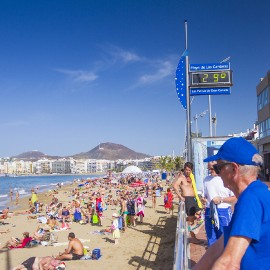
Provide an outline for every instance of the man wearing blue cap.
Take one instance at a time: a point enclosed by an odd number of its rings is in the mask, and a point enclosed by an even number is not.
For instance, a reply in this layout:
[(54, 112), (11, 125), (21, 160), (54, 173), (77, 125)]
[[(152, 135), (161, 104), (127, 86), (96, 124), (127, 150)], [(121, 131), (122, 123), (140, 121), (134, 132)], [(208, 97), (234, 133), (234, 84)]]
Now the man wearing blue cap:
[(258, 174), (262, 163), (262, 158), (252, 144), (242, 138), (231, 138), (224, 143), (216, 155), (206, 158), (205, 162), (216, 161), (215, 170), (223, 180), (224, 186), (230, 189), (238, 199), (234, 209), (232, 219), (228, 227), (224, 227), (224, 234), (210, 247), (202, 258), (195, 266), (193, 270), (209, 269), (216, 270), (228, 269), (254, 270), (258, 269), (263, 270), (269, 269), (270, 265), (270, 258), (269, 254), (270, 246), (270, 192), (267, 186), (257, 179)]

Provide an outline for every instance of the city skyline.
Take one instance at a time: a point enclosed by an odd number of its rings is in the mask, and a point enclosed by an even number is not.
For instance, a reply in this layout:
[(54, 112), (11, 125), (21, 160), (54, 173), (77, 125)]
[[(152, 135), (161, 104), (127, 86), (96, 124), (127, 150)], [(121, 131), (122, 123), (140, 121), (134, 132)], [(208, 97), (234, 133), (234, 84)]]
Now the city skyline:
[[(86, 151), (103, 142), (110, 142), (123, 145), (135, 151), (151, 155), (181, 155), (184, 149), (186, 118), (186, 113), (177, 97), (175, 83), (175, 72), (180, 58), (185, 48), (184, 20), (188, 20), (188, 49), (190, 63), (217, 63), (229, 57), (233, 74), (233, 85), (231, 95), (212, 96), (212, 114), (217, 116), (217, 136), (225, 136), (232, 133), (244, 132), (253, 126), (257, 119), (256, 96), (256, 87), (269, 70), (269, 62), (270, 56), (268, 30), (268, 13), (270, 2), (263, 0), (256, 4), (250, 0), (244, 2), (232, 1), (184, 1), (170, 0), (125, 2), (121, 1), (45, 1), (37, 2), (32, 0), (25, 2), (16, 0), (0, 2), (0, 32), (2, 36), (0, 47), (0, 95), (1, 101), (0, 112), (2, 117), (0, 127), (1, 137), (0, 156), (14, 156), (34, 149), (50, 155), (67, 156)], [(199, 115), (208, 109), (208, 96), (196, 96), (191, 104), (192, 131), (195, 132), (194, 115)], [(198, 117), (198, 128), (204, 137), (209, 135), (208, 112), (202, 117)]]

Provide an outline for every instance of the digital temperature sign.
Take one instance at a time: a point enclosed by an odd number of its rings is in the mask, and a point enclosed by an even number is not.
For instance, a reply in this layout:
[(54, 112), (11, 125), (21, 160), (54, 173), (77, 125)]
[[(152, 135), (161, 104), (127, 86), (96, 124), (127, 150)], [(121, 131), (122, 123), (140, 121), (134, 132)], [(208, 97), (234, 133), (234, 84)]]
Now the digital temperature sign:
[(208, 85), (222, 85), (231, 86), (232, 84), (232, 75), (230, 70), (225, 70), (221, 71), (212, 71), (196, 72), (192, 72), (191, 75), (191, 86), (194, 86), (198, 87)]

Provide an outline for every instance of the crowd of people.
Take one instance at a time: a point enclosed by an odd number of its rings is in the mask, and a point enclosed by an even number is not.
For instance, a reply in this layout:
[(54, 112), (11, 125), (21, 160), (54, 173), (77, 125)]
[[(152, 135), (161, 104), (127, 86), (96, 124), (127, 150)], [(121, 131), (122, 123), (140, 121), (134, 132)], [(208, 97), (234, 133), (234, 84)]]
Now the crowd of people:
[[(12, 215), (27, 215), (27, 219), (33, 219), (37, 221), (37, 229), (33, 232), (24, 232), (21, 238), (12, 237), (0, 249), (12, 249), (38, 246), (39, 244), (46, 245), (53, 244), (57, 239), (54, 232), (62, 230), (70, 230), (74, 222), (82, 225), (91, 226), (98, 226), (101, 232), (110, 233), (113, 241), (116, 246), (120, 243), (120, 238), (123, 233), (128, 234), (128, 227), (135, 227), (139, 224), (143, 224), (146, 213), (146, 205), (148, 202), (148, 207), (156, 208), (156, 201), (157, 197), (164, 196), (164, 208), (168, 214), (173, 214), (173, 195), (169, 188), (167, 191), (163, 190), (162, 182), (158, 174), (147, 174), (147, 178), (130, 174), (118, 177), (118, 183), (114, 184), (110, 183), (112, 179), (106, 178), (90, 180), (75, 180), (73, 184), (73, 188), (65, 195), (71, 199), (68, 202), (59, 200), (58, 190), (47, 192), (49, 199), (48, 203), (40, 202), (37, 189), (32, 189), (32, 194), (29, 200), (29, 210), (14, 211)], [(83, 245), (79, 239), (75, 237), (75, 233), (71, 231), (68, 235), (69, 244), (67, 248), (51, 259), (59, 266), (63, 260), (78, 260), (86, 255)], [(13, 269), (23, 269), (24, 265), (31, 265), (32, 269), (47, 269), (44, 262), (51, 261), (47, 256), (46, 259), (38, 257), (32, 257)], [(116, 210), (111, 217), (107, 217), (104, 213), (109, 208)], [(103, 221), (106, 218), (111, 220), (111, 226), (104, 229)], [(4, 217), (8, 215), (4, 210), (2, 213)]]
[[(202, 241), (195, 236), (201, 228), (205, 226), (208, 248), (206, 253), (193, 270), (208, 269), (254, 269), (265, 269), (270, 260), (267, 251), (270, 244), (268, 229), (269, 223), (270, 195), (267, 187), (257, 180), (262, 160), (257, 151), (250, 143), (241, 138), (233, 138), (226, 141), (217, 154), (204, 160), (207, 164), (209, 175), (204, 179), (202, 192), (199, 196), (191, 162), (186, 162), (182, 170), (174, 172), (167, 183), (167, 188), (163, 187), (159, 174), (149, 174), (146, 180), (132, 174), (118, 177), (118, 181), (113, 185), (110, 177), (102, 179), (75, 181), (75, 186), (68, 195), (72, 199), (68, 202), (63, 202), (58, 199), (57, 192), (50, 193), (50, 202), (44, 205), (38, 201), (38, 195), (34, 190), (29, 201), (31, 217), (37, 219), (39, 225), (34, 233), (24, 232), (22, 239), (12, 238), (1, 248), (8, 248), (13, 249), (26, 247), (31, 242), (39, 243), (52, 241), (51, 237), (54, 230), (69, 230), (73, 221), (82, 225), (99, 226), (101, 230), (111, 234), (112, 239), (115, 245), (121, 244), (120, 238), (123, 233), (128, 234), (129, 229), (143, 223), (147, 212), (146, 204), (155, 210), (157, 197), (162, 196), (166, 215), (173, 215), (174, 207), (174, 202), (183, 201), (185, 205), (188, 226), (191, 237), (190, 241), (198, 245)], [(69, 232), (68, 237), (69, 243), (67, 249), (53, 258), (32, 257), (25, 263), (30, 263), (34, 269), (50, 269), (43, 266), (52, 262), (59, 265), (65, 260), (77, 260), (85, 256), (85, 250), (81, 241), (75, 237), (75, 232)], [(109, 218), (111, 222), (111, 227), (103, 229), (104, 212), (109, 208), (116, 210)], [(10, 209), (4, 209), (1, 218), (7, 218)], [(17, 267), (24, 267), (25, 262)]]

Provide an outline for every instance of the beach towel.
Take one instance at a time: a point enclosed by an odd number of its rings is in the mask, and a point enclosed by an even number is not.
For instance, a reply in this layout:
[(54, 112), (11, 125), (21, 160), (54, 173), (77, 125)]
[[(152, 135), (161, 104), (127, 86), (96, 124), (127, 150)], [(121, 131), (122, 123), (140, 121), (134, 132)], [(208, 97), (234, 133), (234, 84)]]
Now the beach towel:
[(201, 208), (202, 210), (202, 207), (203, 209), (202, 204), (199, 198), (196, 186), (195, 178), (193, 174), (194, 173), (190, 173), (190, 174), (189, 176), (192, 181), (192, 185), (194, 192), (197, 203), (200, 209)]
[(212, 225), (213, 223), (214, 225), (218, 230), (220, 228), (219, 219), (217, 208), (217, 206), (213, 201), (213, 199), (210, 203), (210, 216), (212, 221)]

